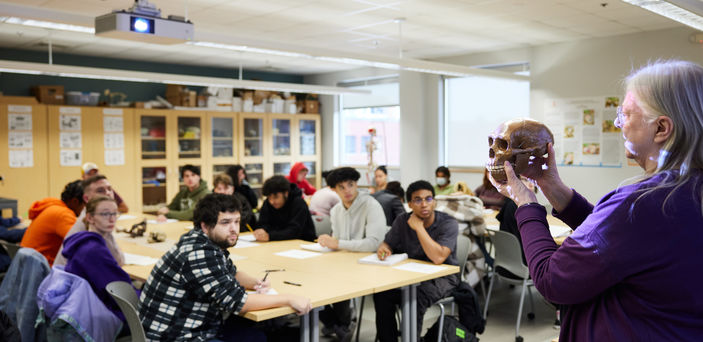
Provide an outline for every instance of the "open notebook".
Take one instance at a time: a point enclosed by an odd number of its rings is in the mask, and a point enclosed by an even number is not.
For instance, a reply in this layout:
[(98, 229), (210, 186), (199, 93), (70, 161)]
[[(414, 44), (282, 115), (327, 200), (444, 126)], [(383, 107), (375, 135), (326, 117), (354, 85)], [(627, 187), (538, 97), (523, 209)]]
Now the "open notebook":
[(390, 266), (407, 259), (408, 257), (407, 253), (397, 254), (393, 254), (386, 257), (385, 260), (380, 260), (376, 253), (369, 255), (358, 260), (358, 262), (362, 264), (366, 264), (381, 265)]

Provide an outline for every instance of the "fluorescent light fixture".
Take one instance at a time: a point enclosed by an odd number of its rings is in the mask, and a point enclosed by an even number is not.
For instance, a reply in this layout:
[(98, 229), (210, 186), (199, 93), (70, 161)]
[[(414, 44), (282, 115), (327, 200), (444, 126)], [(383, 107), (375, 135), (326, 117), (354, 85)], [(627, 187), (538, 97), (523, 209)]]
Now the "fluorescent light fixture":
[(703, 17), (700, 16), (703, 14), (703, 2), (696, 0), (672, 0), (668, 1), (656, 0), (623, 0), (621, 1), (635, 5), (652, 12), (676, 21), (701, 31), (703, 31)]
[(371, 94), (368, 90), (353, 89), (341, 87), (275, 82), (268, 82), (212, 77), (206, 77), (148, 72), (132, 71), (63, 65), (36, 63), (0, 60), (0, 72), (27, 74), (34, 74), (67, 77), (124, 81), (150, 83), (177, 84), (183, 85), (245, 89), (303, 93), (312, 93), (330, 95), (353, 94)]
[(0, 22), (10, 24), (14, 24), (26, 26), (50, 29), (66, 31), (78, 32), (94, 34), (95, 32), (94, 28), (90, 27), (75, 25), (52, 22), (14, 17), (0, 16)]

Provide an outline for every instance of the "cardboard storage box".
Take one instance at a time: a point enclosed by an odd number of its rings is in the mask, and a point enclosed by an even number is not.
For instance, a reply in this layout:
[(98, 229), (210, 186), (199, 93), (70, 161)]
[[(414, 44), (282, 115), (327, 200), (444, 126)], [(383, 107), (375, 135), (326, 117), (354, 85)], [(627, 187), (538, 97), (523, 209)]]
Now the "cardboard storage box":
[(38, 99), (40, 103), (47, 104), (57, 104), (61, 105), (64, 104), (64, 87), (60, 85), (40, 85), (32, 88), (32, 94)]
[(38, 104), (37, 99), (37, 98), (29, 96), (0, 96), (0, 103), (12, 104), (23, 105), (34, 105)]
[(319, 101), (315, 100), (306, 100), (304, 101), (305, 107), (304, 112), (306, 113), (319, 114)]

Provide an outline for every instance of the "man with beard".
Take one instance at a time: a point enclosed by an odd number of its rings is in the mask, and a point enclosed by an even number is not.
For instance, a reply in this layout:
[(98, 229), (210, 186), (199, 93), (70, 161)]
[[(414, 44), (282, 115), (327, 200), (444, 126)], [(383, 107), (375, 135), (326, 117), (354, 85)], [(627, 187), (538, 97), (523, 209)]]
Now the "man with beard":
[[(254, 327), (253, 322), (238, 317), (245, 312), (288, 305), (302, 315), (312, 310), (309, 299), (289, 294), (266, 295), (270, 286), (269, 282), (258, 279), (237, 270), (230, 258), (227, 250), (236, 244), (239, 234), (241, 203), (233, 197), (221, 194), (208, 194), (198, 202), (193, 214), (194, 229), (182, 236), (177, 244), (168, 251), (156, 264), (144, 287), (140, 298), (139, 313), (148, 340), (161, 341), (209, 340), (238, 341), (266, 341), (264, 332)], [(257, 291), (248, 295), (246, 289)], [(225, 313), (232, 315), (225, 321)]]

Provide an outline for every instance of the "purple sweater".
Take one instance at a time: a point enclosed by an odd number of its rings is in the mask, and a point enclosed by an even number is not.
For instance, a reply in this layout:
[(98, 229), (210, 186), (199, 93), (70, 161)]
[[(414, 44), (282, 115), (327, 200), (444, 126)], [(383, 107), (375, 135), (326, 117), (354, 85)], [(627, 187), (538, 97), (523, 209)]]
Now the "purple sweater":
[[(649, 188), (661, 182), (665, 176), (659, 174), (645, 181), (620, 188), (608, 194), (594, 207), (575, 191), (572, 200), (562, 212), (554, 215), (576, 230), (559, 248), (547, 230), (546, 210), (536, 203), (518, 208), (516, 215), (531, 275), (538, 290), (548, 300), (562, 305), (562, 324), (559, 341), (701, 341), (703, 337), (703, 238), (703, 217), (700, 200), (703, 178), (700, 174), (676, 191), (668, 189), (658, 190), (634, 202), (641, 193), (636, 190)], [(669, 194), (669, 198), (663, 213), (662, 205)]]

